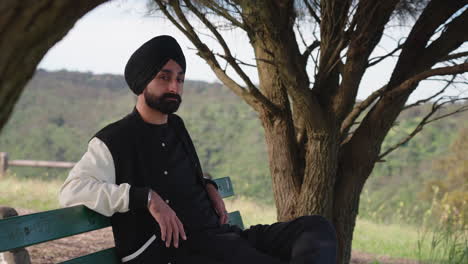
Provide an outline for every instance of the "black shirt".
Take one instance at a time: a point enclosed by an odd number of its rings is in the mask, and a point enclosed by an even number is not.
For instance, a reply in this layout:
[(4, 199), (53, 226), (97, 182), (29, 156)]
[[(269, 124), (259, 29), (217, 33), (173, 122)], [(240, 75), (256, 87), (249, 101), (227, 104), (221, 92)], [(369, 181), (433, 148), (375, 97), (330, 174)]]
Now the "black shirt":
[(187, 151), (183, 143), (170, 123), (160, 125), (146, 124), (147, 131), (144, 133), (147, 137), (148, 146), (151, 150), (152, 154), (159, 154), (154, 156), (160, 158), (154, 161), (154, 171), (159, 172), (153, 177), (158, 177), (155, 182), (155, 186), (151, 186), (168, 204), (176, 213), (178, 217), (184, 225), (187, 232), (219, 227), (219, 219), (213, 207), (210, 199), (203, 185), (197, 178), (195, 169)]

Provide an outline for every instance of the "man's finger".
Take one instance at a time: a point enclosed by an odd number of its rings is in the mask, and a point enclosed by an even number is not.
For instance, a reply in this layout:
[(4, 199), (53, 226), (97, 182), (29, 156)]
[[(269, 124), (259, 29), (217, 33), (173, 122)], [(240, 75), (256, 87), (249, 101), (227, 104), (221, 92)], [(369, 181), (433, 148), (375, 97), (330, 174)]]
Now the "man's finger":
[(172, 231), (173, 233), (171, 222), (170, 224), (170, 220), (169, 220), (165, 223), (167, 224), (166, 235), (166, 239), (165, 241), (166, 247), (169, 247), (171, 243), (172, 239)]
[(183, 225), (179, 219), (177, 217), (176, 222), (179, 228), (180, 235), (184, 241), (185, 240), (187, 239)]
[(162, 221), (158, 222), (158, 223), (160, 227), (161, 233), (161, 240), (164, 241), (165, 241), (166, 237), (166, 226), (163, 221)]
[(171, 222), (172, 227), (173, 225), (173, 230), (172, 234), (174, 247), (177, 248), (178, 248), (179, 240), (179, 228), (177, 224), (175, 219), (174, 218)]
[(224, 212), (221, 218), (221, 224), (226, 224), (227, 223), (227, 219), (228, 219), (226, 212), (225, 214)]
[(216, 211), (219, 217), (220, 215), (220, 217), (223, 216), (224, 212), (225, 211), (221, 208), (217, 208)]

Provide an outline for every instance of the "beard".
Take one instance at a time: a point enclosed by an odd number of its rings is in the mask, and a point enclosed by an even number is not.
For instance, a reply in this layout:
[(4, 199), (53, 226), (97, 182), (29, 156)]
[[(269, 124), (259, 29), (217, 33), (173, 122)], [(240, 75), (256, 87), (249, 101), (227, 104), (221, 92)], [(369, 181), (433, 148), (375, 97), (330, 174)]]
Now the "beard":
[[(159, 97), (155, 95), (150, 93), (146, 88), (144, 91), (144, 96), (146, 104), (151, 108), (164, 114), (171, 114), (177, 111), (182, 101), (180, 95), (172, 93), (166, 93), (160, 96)], [(173, 99), (175, 100), (170, 100)]]

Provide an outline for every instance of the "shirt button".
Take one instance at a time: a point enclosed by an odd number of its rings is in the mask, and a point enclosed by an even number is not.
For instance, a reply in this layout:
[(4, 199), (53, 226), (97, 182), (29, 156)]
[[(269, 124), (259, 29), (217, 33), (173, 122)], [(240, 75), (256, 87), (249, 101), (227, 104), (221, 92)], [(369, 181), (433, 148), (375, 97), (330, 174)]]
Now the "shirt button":
[(168, 175), (168, 171), (164, 171), (164, 173), (163, 171), (164, 175)]
[(163, 148), (164, 146), (165, 148), (166, 144), (164, 142), (161, 144)]
[(170, 200), (165, 200), (166, 203), (169, 204)]

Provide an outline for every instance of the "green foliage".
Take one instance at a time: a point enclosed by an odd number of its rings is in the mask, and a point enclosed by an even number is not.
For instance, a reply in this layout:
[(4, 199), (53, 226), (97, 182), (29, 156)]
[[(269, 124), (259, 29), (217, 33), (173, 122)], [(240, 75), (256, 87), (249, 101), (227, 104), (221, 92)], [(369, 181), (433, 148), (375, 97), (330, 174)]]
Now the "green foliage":
[[(377, 162), (361, 196), (360, 215), (373, 220), (387, 223), (394, 222), (399, 222), (403, 219), (410, 224), (419, 224), (422, 216), (432, 205), (432, 195), (421, 196), (420, 194), (429, 183), (438, 179), (448, 180), (456, 184), (454, 179), (446, 179), (448, 168), (437, 170), (433, 164), (451, 153), (450, 146), (459, 133), (466, 134), (468, 115), (466, 112), (433, 123), (427, 126), (409, 142), (385, 157), (385, 162)], [(397, 143), (411, 132), (431, 105), (426, 105), (402, 112), (397, 122), (387, 136), (382, 147), (383, 151)], [(459, 163), (453, 166), (454, 170), (460, 169), (464, 164)], [(444, 110), (447, 112), (458, 106), (452, 106)]]
[(425, 200), (432, 199), (436, 199), (437, 205), (434, 209), (439, 218), (447, 225), (458, 225), (468, 230), (468, 140), (468, 128), (461, 130), (458, 136), (451, 146), (449, 153), (445, 156), (435, 161), (433, 165), (434, 171), (438, 172), (437, 177), (434, 179), (426, 182), (424, 190), (420, 192), (420, 197)]

